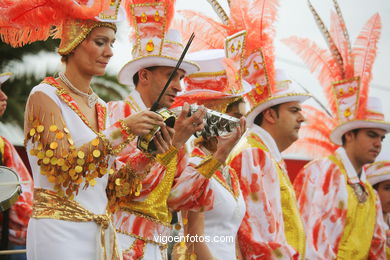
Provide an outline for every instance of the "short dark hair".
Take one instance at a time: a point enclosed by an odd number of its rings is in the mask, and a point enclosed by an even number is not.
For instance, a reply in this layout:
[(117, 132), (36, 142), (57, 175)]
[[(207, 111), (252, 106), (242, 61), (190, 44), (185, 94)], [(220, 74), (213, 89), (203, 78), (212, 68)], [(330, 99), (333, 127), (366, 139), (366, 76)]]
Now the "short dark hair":
[[(342, 146), (344, 146), (346, 142), (345, 133), (342, 137)], [(354, 130), (350, 130), (353, 134), (354, 132), (355, 137), (356, 136), (360, 129), (352, 129)]]
[(261, 126), (263, 122), (264, 117), (264, 113), (267, 109), (271, 109), (275, 111), (278, 117), (279, 117), (279, 110), (280, 104), (276, 104), (278, 105), (275, 105), (266, 109), (257, 115), (254, 120), (254, 123), (258, 125), (259, 126)]
[[(133, 80), (134, 86), (138, 86), (137, 85), (139, 81), (139, 77), (138, 72), (136, 72), (133, 77)], [(146, 69), (150, 71), (152, 71), (159, 67), (160, 66), (150, 66), (152, 67), (143, 68)]]

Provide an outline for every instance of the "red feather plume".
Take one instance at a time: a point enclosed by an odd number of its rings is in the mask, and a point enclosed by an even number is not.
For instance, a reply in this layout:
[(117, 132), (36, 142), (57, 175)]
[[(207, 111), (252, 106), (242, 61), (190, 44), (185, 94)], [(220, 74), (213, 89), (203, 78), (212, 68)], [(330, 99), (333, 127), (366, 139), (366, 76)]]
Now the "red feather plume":
[(11, 1), (7, 0), (1, 4), (0, 13), (0, 36), (3, 41), (14, 47), (16, 47), (36, 41), (41, 40), (46, 40), (51, 34), (51, 29), (55, 26), (60, 26), (65, 19), (92, 19), (102, 11), (109, 7), (110, 1), (108, 0), (95, 0), (91, 6), (77, 4), (73, 1), (53, 0), (25, 0)]
[[(175, 18), (175, 21), (173, 27), (181, 31), (184, 42), (188, 40), (193, 32), (195, 32), (197, 37), (195, 37), (191, 45), (191, 52), (208, 49), (224, 49), (224, 40), (228, 35), (228, 27), (222, 23), (218, 22), (207, 16), (195, 11), (189, 10), (181, 10), (177, 12), (180, 15)], [(207, 35), (207, 37), (203, 36)]]
[(337, 65), (329, 51), (321, 48), (315, 43), (310, 40), (293, 36), (286, 39), (283, 39), (282, 42), (292, 49), (296, 54), (300, 56), (312, 73), (317, 74), (319, 82), (323, 88), (332, 113), (336, 114), (337, 110), (334, 96), (332, 90), (332, 82), (337, 81), (343, 79), (339, 69), (337, 69)]
[(353, 63), (352, 54), (351, 56), (349, 39), (347, 38), (347, 34), (345, 26), (339, 16), (339, 15), (332, 11), (331, 15), (331, 19), (330, 32), (332, 38), (342, 58), (343, 62), (345, 76), (343, 77), (348, 78), (352, 78), (354, 74)]
[(360, 33), (357, 38), (352, 51), (354, 58), (355, 76), (360, 76), (360, 89), (359, 110), (357, 111), (359, 116), (364, 116), (365, 112), (369, 89), (369, 85), (372, 78), (372, 70), (373, 66), (376, 56), (377, 48), (377, 44), (380, 36), (381, 26), (381, 20), (380, 15), (377, 13), (371, 17), (365, 25)]

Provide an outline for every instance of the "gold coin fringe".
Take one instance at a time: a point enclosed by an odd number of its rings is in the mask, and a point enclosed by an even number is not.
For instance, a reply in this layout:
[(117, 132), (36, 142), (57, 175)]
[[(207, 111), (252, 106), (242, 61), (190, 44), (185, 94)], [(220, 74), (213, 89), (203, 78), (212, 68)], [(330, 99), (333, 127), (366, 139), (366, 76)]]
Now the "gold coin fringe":
[[(64, 128), (60, 128), (53, 122), (47, 131), (39, 118), (34, 118), (29, 117), (31, 128), (27, 134), (25, 142), (32, 141), (32, 149), (29, 151), (30, 155), (37, 157), (40, 168), (40, 173), (47, 177), (48, 181), (54, 184), (54, 188), (58, 195), (67, 197), (72, 200), (78, 193), (81, 184), (85, 181), (82, 188), (85, 189), (96, 184), (96, 179), (102, 177), (108, 172), (112, 175), (113, 169), (108, 170), (108, 158), (109, 150), (107, 146), (107, 142), (100, 137), (98, 137), (78, 148), (76, 147), (68, 129), (63, 121)], [(48, 140), (44, 142), (41, 140)]]

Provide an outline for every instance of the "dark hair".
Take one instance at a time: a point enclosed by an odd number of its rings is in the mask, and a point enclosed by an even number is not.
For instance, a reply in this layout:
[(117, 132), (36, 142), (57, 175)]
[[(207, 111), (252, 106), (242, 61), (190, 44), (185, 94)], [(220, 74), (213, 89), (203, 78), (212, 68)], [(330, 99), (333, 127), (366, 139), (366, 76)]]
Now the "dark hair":
[[(134, 86), (138, 86), (137, 85), (139, 81), (139, 77), (138, 72), (136, 72), (133, 77), (133, 80)], [(146, 69), (150, 71), (152, 71), (159, 67), (160, 66), (150, 66), (152, 67), (143, 68)]]
[(244, 102), (243, 98), (240, 97), (240, 98), (231, 103), (227, 106), (226, 110), (227, 114), (229, 111), (230, 113), (233, 108), (234, 107), (237, 105), (239, 105), (239, 104)]
[(279, 117), (279, 110), (280, 104), (276, 104), (278, 105), (275, 105), (266, 109), (257, 115), (254, 120), (254, 123), (258, 125), (259, 126), (261, 126), (263, 122), (264, 117), (264, 113), (267, 109), (271, 109), (275, 111), (278, 117)]
[[(342, 137), (342, 146), (344, 146), (346, 142), (345, 133)], [(356, 136), (360, 129), (352, 129), (354, 130), (350, 130), (353, 134), (354, 132), (355, 137)]]
[(61, 62), (63, 63), (67, 63), (69, 59), (69, 57), (73, 55), (73, 52), (70, 53), (65, 55), (62, 55), (61, 58)]
[(377, 184), (373, 185), (373, 188), (376, 190), (378, 190), (379, 186), (380, 183), (375, 183)]

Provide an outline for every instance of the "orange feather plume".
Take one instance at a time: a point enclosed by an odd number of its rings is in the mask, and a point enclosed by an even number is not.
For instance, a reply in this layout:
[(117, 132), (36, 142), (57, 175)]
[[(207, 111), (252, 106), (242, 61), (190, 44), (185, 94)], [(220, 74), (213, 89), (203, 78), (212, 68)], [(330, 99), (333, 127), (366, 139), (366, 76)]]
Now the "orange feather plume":
[(246, 50), (249, 53), (261, 46), (272, 45), (275, 32), (274, 26), (273, 25), (277, 18), (277, 11), (279, 4), (279, 0), (259, 0), (249, 1), (231, 0), (230, 5), (229, 35), (243, 30), (247, 30)]
[(368, 95), (369, 89), (369, 85), (372, 78), (372, 70), (373, 66), (376, 56), (377, 48), (377, 44), (380, 36), (381, 26), (381, 22), (380, 15), (376, 13), (367, 22), (358, 36), (352, 50), (354, 58), (355, 76), (360, 76), (360, 80), (361, 84), (360, 89), (359, 110), (357, 111), (358, 115), (364, 117), (366, 110), (366, 106)]
[(305, 63), (312, 73), (317, 74), (319, 81), (323, 88), (329, 105), (332, 113), (336, 114), (337, 110), (336, 105), (336, 101), (332, 91), (332, 82), (342, 80), (342, 76), (337, 68), (336, 62), (333, 58), (329, 51), (321, 48), (315, 43), (311, 40), (293, 36), (286, 39), (283, 39), (282, 42), (292, 49)]
[(349, 40), (346, 35), (347, 35), (346, 29), (345, 26), (338, 15), (332, 11), (331, 15), (330, 34), (342, 58), (343, 62), (344, 77), (349, 78), (353, 77), (354, 73), (353, 66), (353, 61), (350, 49), (350, 45)]
[(39, 40), (46, 40), (52, 33), (51, 29), (55, 26), (59, 27), (65, 19), (92, 19), (102, 11), (109, 7), (110, 1), (108, 0), (95, 0), (91, 6), (77, 4), (73, 1), (53, 0), (27, 0), (9, 1), (3, 1), (0, 11), (0, 35), (2, 40), (14, 47), (21, 46)]
[[(180, 14), (175, 18), (175, 21), (173, 27), (181, 31), (182, 35), (184, 41), (186, 41), (191, 37), (192, 32), (196, 32), (197, 37), (195, 37), (191, 45), (191, 52), (208, 49), (224, 49), (224, 40), (228, 35), (228, 27), (222, 23), (218, 22), (207, 16), (195, 11), (189, 10), (181, 10), (176, 13)], [(207, 35), (207, 38), (202, 36)]]

